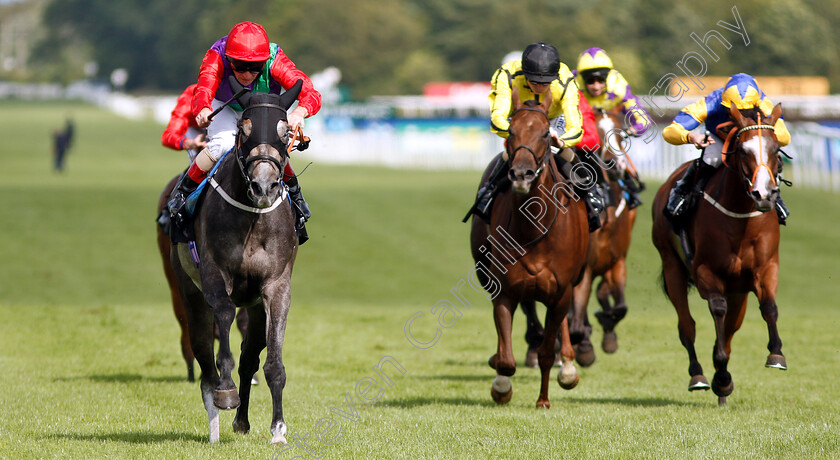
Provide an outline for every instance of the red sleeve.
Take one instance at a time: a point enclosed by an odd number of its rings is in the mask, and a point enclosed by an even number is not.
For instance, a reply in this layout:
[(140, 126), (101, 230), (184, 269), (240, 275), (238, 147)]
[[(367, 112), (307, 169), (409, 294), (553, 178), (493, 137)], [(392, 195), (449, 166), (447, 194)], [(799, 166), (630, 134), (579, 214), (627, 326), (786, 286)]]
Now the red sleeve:
[(299, 79), (303, 81), (302, 89), (298, 98), (299, 106), (306, 108), (310, 117), (315, 114), (320, 110), (322, 101), (321, 94), (314, 87), (309, 77), (295, 66), (295, 65), (285, 54), (281, 49), (278, 49), (274, 62), (270, 70), (272, 78), (281, 84), (284, 89), (287, 89), (294, 85)]
[(593, 111), (591, 107), (584, 96), (581, 91), (580, 97), (579, 106), (583, 121), (583, 135), (580, 142), (574, 147), (590, 152), (597, 152), (600, 148), (600, 141)]
[(191, 108), (196, 83), (187, 87), (177, 99), (176, 107), (173, 109), (170, 120), (166, 128), (161, 137), (163, 146), (176, 150), (182, 150), (183, 147), (181, 143), (188, 128), (195, 123)]
[(198, 80), (192, 103), (192, 112), (193, 116), (197, 115), (203, 108), (212, 108), (212, 101), (224, 75), (224, 69), (221, 56), (215, 50), (211, 49), (206, 52), (199, 71)]

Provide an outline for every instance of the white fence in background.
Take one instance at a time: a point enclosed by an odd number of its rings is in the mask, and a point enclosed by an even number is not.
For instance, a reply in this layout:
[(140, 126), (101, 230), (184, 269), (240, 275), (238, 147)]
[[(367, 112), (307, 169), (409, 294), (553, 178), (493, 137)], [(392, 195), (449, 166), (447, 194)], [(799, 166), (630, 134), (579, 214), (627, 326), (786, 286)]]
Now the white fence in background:
[[(306, 134), (312, 138), (311, 147), (302, 156), (315, 161), (338, 164), (378, 165), (395, 168), (444, 169), (465, 169), (482, 170), (503, 147), (503, 140), (489, 132), (489, 123), (459, 122), (454, 120), (430, 125), (419, 120), (416, 126), (409, 122), (393, 123), (394, 119), (369, 122), (365, 129), (353, 129), (352, 121), (341, 122), (341, 117), (353, 116), (339, 109), (350, 106), (333, 107), (334, 117), (330, 120), (330, 108), (307, 121)], [(81, 99), (108, 109), (121, 116), (133, 119), (152, 118), (165, 126), (178, 96), (136, 97), (113, 91), (105, 84), (80, 81), (65, 87), (55, 84), (27, 84), (0, 82), (0, 99), (48, 100), (61, 99)], [(787, 174), (796, 186), (840, 192), (840, 129), (809, 122), (788, 123), (793, 143), (783, 149), (794, 158)], [(655, 136), (647, 136), (648, 144), (640, 138), (631, 139), (630, 157), (644, 178), (663, 180), (682, 163), (697, 157), (699, 152), (691, 146), (674, 146), (666, 144), (658, 131)], [(786, 112), (802, 116), (832, 119), (840, 119), (840, 96), (780, 98)], [(666, 108), (677, 110), (683, 105), (660, 98), (654, 102)]]
[[(396, 168), (445, 169), (483, 169), (503, 147), (502, 140), (488, 131), (456, 127), (438, 131), (414, 130), (396, 130), (385, 125), (362, 130), (349, 130), (342, 132), (331, 132), (324, 129), (322, 124), (310, 122), (305, 131), (314, 140), (303, 156), (314, 161), (337, 164), (379, 165)], [(823, 126), (816, 123), (787, 123), (792, 135), (792, 144), (782, 149), (792, 156), (792, 167), (786, 169), (788, 179), (796, 186), (826, 190), (840, 193), (840, 129)], [(658, 132), (647, 144), (641, 138), (631, 139), (629, 157), (645, 179), (665, 180), (680, 164), (698, 157), (699, 151), (688, 145), (676, 146), (668, 144)]]

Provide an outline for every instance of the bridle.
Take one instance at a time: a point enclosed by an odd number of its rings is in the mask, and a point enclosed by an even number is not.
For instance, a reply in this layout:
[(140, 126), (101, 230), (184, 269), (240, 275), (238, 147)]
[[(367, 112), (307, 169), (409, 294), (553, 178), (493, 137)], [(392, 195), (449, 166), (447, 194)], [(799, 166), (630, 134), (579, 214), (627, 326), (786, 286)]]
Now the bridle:
[[(249, 119), (246, 115), (250, 111), (261, 109), (268, 114), (259, 120), (261, 125), (258, 129), (253, 126), (251, 135), (246, 137), (243, 130), (242, 121), (240, 121), (239, 132), (237, 136), (236, 155), (237, 163), (250, 197), (251, 191), (251, 185), (253, 181), (248, 171), (257, 163), (267, 162), (276, 168), (281, 182), (286, 160), (288, 162), (289, 154), (287, 148), (288, 134), (281, 138), (276, 129), (278, 121), (285, 120), (286, 111), (282, 106), (271, 103), (259, 103), (248, 106), (243, 112), (241, 120)], [(260, 154), (252, 156), (248, 154), (257, 146), (265, 144), (272, 145), (280, 154), (282, 161), (271, 155)], [(249, 118), (254, 123), (255, 118)]]
[[(541, 160), (535, 151), (529, 146), (525, 144), (522, 144), (512, 149), (508, 143), (507, 146), (509, 161), (513, 161), (516, 153), (521, 149), (525, 149), (531, 154), (538, 167), (535, 173), (535, 178), (539, 177), (550, 159), (550, 147), (551, 143), (550, 141), (545, 144), (547, 145), (544, 152)], [(518, 112), (529, 111), (538, 112), (545, 117), (546, 121), (550, 121), (547, 114), (539, 108), (526, 106), (516, 109), (511, 115), (511, 120)]]
[(730, 142), (734, 140), (737, 143), (743, 155), (743, 144), (740, 140), (741, 135), (749, 131), (758, 130), (757, 136), (759, 145), (758, 147), (760, 154), (758, 159), (760, 162), (752, 173), (752, 177), (748, 177), (740, 166), (741, 159), (740, 156), (736, 155), (738, 167), (734, 168), (738, 171), (748, 191), (752, 189), (758, 173), (760, 169), (764, 168), (768, 171), (771, 181), (774, 186), (778, 186), (776, 179), (776, 173), (771, 170), (764, 157), (762, 141), (764, 137), (762, 130), (766, 129), (772, 132), (775, 128), (771, 125), (760, 123), (744, 127), (737, 130), (733, 128), (728, 134), (722, 150), (722, 157), (724, 164), (728, 167), (732, 168), (727, 160), (729, 155), (736, 152), (736, 149), (727, 152)]

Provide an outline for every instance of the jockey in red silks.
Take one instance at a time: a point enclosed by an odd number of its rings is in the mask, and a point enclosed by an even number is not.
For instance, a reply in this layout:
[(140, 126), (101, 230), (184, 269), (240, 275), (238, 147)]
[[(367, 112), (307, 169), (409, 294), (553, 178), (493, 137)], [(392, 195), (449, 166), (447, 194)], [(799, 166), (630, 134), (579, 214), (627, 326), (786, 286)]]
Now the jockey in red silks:
[[(302, 84), (297, 107), (286, 116), (291, 131), (304, 127), (304, 120), (318, 112), (321, 107), (321, 95), (313, 86), (309, 77), (296, 67), (277, 44), (270, 42), (262, 25), (250, 22), (242, 22), (234, 26), (228, 35), (217, 40), (206, 53), (201, 65), (192, 103), (192, 110), (198, 127), (207, 129), (207, 145), (197, 156), (177, 186), (169, 203), (169, 210), (174, 217), (179, 212), (188, 196), (206, 176), (208, 172), (223, 155), (234, 147), (238, 121), (242, 114), (242, 108), (236, 103), (224, 107), (211, 121), (209, 115), (232, 97), (234, 92), (227, 79), (232, 74), (242, 86), (254, 92), (279, 94), (301, 80)], [(297, 177), (287, 162), (284, 179), (292, 199), (299, 222), (307, 220), (311, 214), (301, 192)]]
[(174, 109), (171, 114), (170, 120), (165, 130), (161, 136), (162, 145), (174, 150), (187, 150), (190, 162), (194, 160), (199, 151), (207, 145), (204, 131), (199, 128), (192, 113), (192, 101), (196, 84), (192, 84), (186, 88), (178, 98)]

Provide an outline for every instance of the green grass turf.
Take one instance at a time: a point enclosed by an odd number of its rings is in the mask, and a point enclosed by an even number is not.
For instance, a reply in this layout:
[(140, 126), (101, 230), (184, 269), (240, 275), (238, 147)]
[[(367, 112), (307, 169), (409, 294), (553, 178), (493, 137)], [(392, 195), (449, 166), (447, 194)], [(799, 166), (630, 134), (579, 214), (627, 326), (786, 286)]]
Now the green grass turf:
[[(676, 314), (658, 287), (659, 259), (650, 241), (650, 207), (655, 184), (644, 194), (628, 262), (628, 315), (618, 328), (620, 348), (613, 356), (600, 353), (593, 367), (582, 369), (580, 386), (568, 393), (552, 382), (550, 411), (534, 409), (539, 384), (538, 371), (520, 367), (513, 379), (514, 395), (510, 405), (496, 406), (488, 393), (494, 373), (485, 362), (496, 346), (490, 302), (467, 286), (463, 291), (473, 307), (428, 350), (411, 347), (403, 333), (404, 322), (417, 311), (427, 314), (415, 322), (414, 335), (425, 338), (433, 335), (431, 308), (469, 275), (468, 226), (459, 222), (473, 195), (479, 172), (435, 172), (313, 165), (300, 180), (315, 215), (308, 226), (312, 240), (299, 250), (284, 356), (288, 379), (283, 405), (293, 449), (279, 453), (269, 445), (270, 398), (264, 383), (252, 391), (250, 435), (232, 433), (233, 411), (221, 414), (221, 443), (206, 445), (206, 419), (197, 384), (187, 383), (174, 320), (154, 238), (154, 211), (160, 188), (186, 164), (185, 155), (159, 146), (161, 127), (149, 122), (131, 122), (87, 106), (7, 103), (0, 105), (4, 137), (0, 157), (0, 367), (0, 458), (271, 458), (424, 458), (840, 458), (840, 360), (837, 243), (840, 203), (836, 196), (796, 187), (783, 192), (794, 215), (782, 231), (779, 328), (790, 371), (765, 369), (767, 332), (753, 297), (743, 326), (733, 340), (730, 367), (736, 387), (725, 408), (711, 392), (688, 393), (687, 355), (678, 340)], [(51, 171), (49, 131), (62, 125), (68, 113), (76, 120), (77, 137), (62, 175)], [(713, 326), (706, 304), (693, 292), (691, 302), (698, 329), (697, 349), (708, 378), (712, 375)], [(380, 400), (364, 405), (355, 394), (356, 384), (377, 377)], [(389, 355), (405, 369), (404, 375), (385, 364), (390, 386), (372, 368)], [(318, 440), (318, 421), (331, 416), (337, 423), (326, 437), (336, 438), (330, 446)], [(524, 357), (522, 314), (515, 316), (515, 356)], [(303, 157), (292, 160), (299, 171), (306, 162)], [(601, 332), (596, 328), (592, 341), (600, 343)]]

